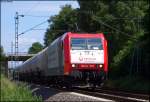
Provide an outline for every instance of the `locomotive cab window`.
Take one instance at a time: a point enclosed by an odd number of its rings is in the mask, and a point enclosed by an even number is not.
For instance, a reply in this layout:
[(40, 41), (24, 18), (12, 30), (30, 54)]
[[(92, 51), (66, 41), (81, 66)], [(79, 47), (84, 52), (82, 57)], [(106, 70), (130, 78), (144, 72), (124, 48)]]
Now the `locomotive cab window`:
[(102, 42), (100, 38), (72, 38), (71, 41), (71, 46), (72, 50), (102, 50), (103, 49), (102, 44)]
[(102, 50), (103, 48), (102, 49), (102, 44), (101, 39), (95, 38), (91, 38), (87, 39), (87, 49), (92, 50)]
[(85, 50), (86, 48), (86, 39), (82, 38), (72, 38), (71, 41), (71, 46), (72, 50)]

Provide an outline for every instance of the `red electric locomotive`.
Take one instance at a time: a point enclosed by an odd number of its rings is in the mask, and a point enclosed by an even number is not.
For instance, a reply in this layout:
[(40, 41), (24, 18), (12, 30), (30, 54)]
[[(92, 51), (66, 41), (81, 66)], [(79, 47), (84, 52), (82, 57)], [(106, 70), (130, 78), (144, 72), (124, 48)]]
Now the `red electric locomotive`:
[(108, 64), (107, 45), (107, 41), (104, 36), (103, 33), (91, 34), (86, 33), (82, 34), (68, 32), (66, 33), (55, 40), (46, 48), (40, 52), (35, 56), (26, 61), (23, 65), (19, 66), (16, 70), (19, 74), (18, 75), (20, 80), (34, 81), (37, 80), (48, 83), (53, 84), (58, 84), (64, 86), (64, 85), (68, 87), (72, 86), (87, 86), (91, 87), (100, 86), (101, 84), (106, 78), (108, 70)]

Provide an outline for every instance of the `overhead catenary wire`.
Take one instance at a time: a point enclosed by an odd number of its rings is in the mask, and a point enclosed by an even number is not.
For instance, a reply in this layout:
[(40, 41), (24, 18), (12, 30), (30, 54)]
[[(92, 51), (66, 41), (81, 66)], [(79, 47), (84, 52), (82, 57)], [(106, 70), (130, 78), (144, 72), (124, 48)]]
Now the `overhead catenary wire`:
[[(119, 30), (118, 29), (111, 26), (107, 24), (101, 20), (99, 19), (104, 18), (106, 17), (98, 17), (94, 15), (94, 12), (82, 11), (80, 11), (80, 13), (93, 14), (92, 19), (96, 21), (101, 24), (103, 24), (103, 25), (108, 27), (109, 28), (118, 32), (120, 32), (120, 34), (124, 34), (124, 35), (129, 37), (130, 38), (135, 40), (136, 42), (137, 40), (137, 39), (133, 37), (133, 36)], [(116, 19), (120, 19), (129, 20), (127, 19), (133, 20), (138, 19), (140, 18), (134, 18), (136, 17), (132, 18), (118, 18), (114, 17), (113, 19), (115, 20)]]
[(19, 36), (25, 33), (30, 31), (39, 26), (49, 21), (50, 20), (46, 20), (42, 22), (26, 30), (19, 34), (17, 35)]
[(43, 28), (38, 28), (40, 29), (31, 29), (34, 30), (47, 30)]
[[(97, 18), (99, 17), (93, 16), (93, 19), (99, 22), (99, 23), (104, 25), (111, 29), (116, 31), (119, 32), (121, 33), (119, 34), (123, 34), (133, 39), (134, 38), (130, 35), (126, 33), (115, 28), (105, 23), (99, 19)], [(134, 40), (136, 40), (135, 37)]]
[[(115, 20), (135, 20), (140, 18), (137, 17), (116, 17), (114, 15), (112, 19)], [(94, 13), (90, 11), (91, 12), (85, 11), (80, 11), (80, 13), (89, 14), (94, 15), (96, 13)], [(107, 18), (105, 17), (98, 17), (101, 18)], [(108, 18), (108, 20), (109, 20), (109, 19)]]
[(23, 15), (25, 16), (36, 17), (43, 18), (47, 18), (51, 16), (42, 16), (30, 15)]

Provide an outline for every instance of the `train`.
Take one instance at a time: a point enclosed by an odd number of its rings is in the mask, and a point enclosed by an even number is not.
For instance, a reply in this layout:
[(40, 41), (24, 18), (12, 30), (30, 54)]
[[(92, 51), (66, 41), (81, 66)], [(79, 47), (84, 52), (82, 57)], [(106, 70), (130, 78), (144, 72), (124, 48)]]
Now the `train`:
[(77, 86), (98, 87), (107, 79), (108, 69), (108, 60), (107, 45), (107, 41), (105, 38), (103, 33), (78, 33), (66, 32), (61, 36), (56, 39), (47, 47), (26, 61), (21, 65), (16, 68), (14, 72), (14, 77), (21, 81), (36, 82), (45, 83), (55, 85), (64, 86), (68, 88), (69, 88), (73, 86)]

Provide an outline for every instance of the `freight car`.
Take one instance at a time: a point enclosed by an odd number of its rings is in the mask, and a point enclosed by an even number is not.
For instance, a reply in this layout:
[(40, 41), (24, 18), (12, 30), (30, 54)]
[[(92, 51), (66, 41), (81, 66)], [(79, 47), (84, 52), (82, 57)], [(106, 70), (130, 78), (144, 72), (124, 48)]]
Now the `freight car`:
[(108, 66), (107, 45), (107, 41), (104, 36), (103, 33), (92, 34), (84, 33), (86, 34), (81, 34), (77, 33), (67, 32), (55, 40), (46, 48), (37, 54), (33, 57), (24, 62), (24, 63), (15, 70), (15, 74), (16, 72), (19, 79), (19, 80), (35, 82), (39, 82), (56, 85), (64, 86), (68, 87), (75, 86), (89, 86), (91, 87), (100, 86), (103, 81), (104, 79), (105, 81), (108, 71)]

